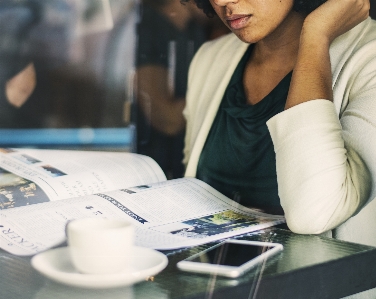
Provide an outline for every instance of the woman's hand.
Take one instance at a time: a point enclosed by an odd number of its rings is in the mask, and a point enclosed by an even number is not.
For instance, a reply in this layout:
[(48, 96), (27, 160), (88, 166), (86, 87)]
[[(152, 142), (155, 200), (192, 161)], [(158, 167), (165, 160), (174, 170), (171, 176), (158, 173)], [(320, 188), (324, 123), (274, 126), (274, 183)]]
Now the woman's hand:
[(319, 42), (324, 42), (326, 41), (330, 44), (334, 39), (348, 31), (363, 21), (369, 16), (370, 4), (370, 0), (328, 0), (307, 16), (304, 23), (302, 34), (304, 35), (308, 35), (310, 39), (315, 38)]

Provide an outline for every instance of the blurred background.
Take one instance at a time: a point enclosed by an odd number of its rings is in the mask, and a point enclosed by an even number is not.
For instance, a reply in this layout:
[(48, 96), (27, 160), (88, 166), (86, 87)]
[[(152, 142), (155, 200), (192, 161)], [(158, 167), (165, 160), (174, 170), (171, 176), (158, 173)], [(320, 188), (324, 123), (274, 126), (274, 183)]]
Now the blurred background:
[[(184, 129), (181, 113), (184, 102), (188, 66), (195, 52), (202, 43), (228, 32), (216, 18), (210, 19), (192, 5), (183, 5), (177, 0), (47, 0), (1, 0), (0, 5), (0, 147), (25, 147), (114, 150), (140, 152), (154, 156), (167, 172), (173, 167), (169, 161), (172, 154), (179, 164), (179, 171), (172, 176), (182, 176), (181, 155), (174, 154), (181, 150), (182, 144), (175, 143), (176, 135), (182, 136)], [(171, 152), (160, 149), (175, 147)]]
[[(183, 168), (181, 163), (184, 129), (184, 122), (181, 112), (185, 103), (186, 82), (189, 64), (194, 54), (203, 42), (214, 39), (229, 32), (217, 18), (208, 18), (191, 4), (182, 5), (178, 0), (0, 0), (0, 147), (29, 147), (132, 151), (152, 156), (162, 167), (169, 178), (182, 176)], [(376, 0), (371, 0), (371, 15), (376, 18)]]

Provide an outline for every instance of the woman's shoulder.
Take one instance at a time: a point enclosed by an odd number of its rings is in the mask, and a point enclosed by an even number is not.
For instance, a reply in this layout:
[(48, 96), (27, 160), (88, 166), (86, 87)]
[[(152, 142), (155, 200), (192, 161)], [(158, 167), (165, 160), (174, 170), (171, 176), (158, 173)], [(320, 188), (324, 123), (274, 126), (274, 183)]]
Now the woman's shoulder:
[[(355, 49), (357, 50), (365, 46), (368, 47), (370, 43), (371, 44), (376, 47), (376, 20), (374, 20), (370, 18), (369, 18), (363, 22), (353, 29), (352, 35), (355, 42), (356, 42), (357, 46)], [(371, 51), (376, 57), (376, 52), (374, 47), (373, 46), (373, 51)]]
[[(369, 18), (364, 21), (349, 31), (342, 35), (337, 38), (333, 43), (331, 47), (331, 54), (337, 54), (337, 56), (352, 56), (358, 51), (365, 47), (369, 47), (369, 43), (375, 45), (376, 41), (376, 21), (370, 18)], [(376, 54), (376, 50), (369, 54)]]
[(199, 50), (198, 54), (205, 56), (210, 56), (217, 59), (219, 55), (220, 56), (227, 56), (232, 57), (233, 53), (239, 51), (239, 48), (246, 47), (249, 45), (240, 40), (236, 35), (232, 33), (227, 33), (229, 34), (224, 35), (213, 40), (208, 41), (203, 44)]
[(365, 33), (365, 39), (367, 40), (371, 40), (376, 41), (376, 20), (369, 18), (364, 22), (365, 28), (364, 27)]
[(221, 73), (232, 65), (237, 63), (249, 45), (239, 40), (233, 33), (230, 33), (212, 40), (205, 43), (201, 46), (195, 55), (190, 68), (193, 73), (197, 74), (196, 70), (199, 69), (198, 72), (202, 74), (202, 76), (206, 76), (208, 74), (205, 72), (217, 73)]
[(242, 43), (236, 35), (230, 32), (230, 33), (225, 34), (216, 38), (206, 42), (205, 44), (209, 47), (213, 47), (217, 46), (222, 45), (222, 46), (235, 41)]
[(337, 38), (331, 45), (330, 52), (333, 76), (333, 81), (342, 77), (346, 78), (340, 82), (348, 81), (349, 77), (359, 74), (359, 72), (368, 73), (369, 71), (374, 72), (376, 68), (376, 21), (369, 18), (349, 31)]

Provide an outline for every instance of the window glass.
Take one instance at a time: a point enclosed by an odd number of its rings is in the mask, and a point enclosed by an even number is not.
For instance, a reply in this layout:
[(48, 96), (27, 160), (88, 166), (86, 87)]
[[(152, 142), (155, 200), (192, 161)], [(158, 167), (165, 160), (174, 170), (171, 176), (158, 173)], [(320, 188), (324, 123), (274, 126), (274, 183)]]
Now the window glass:
[[(48, 147), (53, 145), (45, 141), (49, 136), (44, 129), (63, 129), (80, 130), (81, 134), (96, 134), (96, 129), (119, 129), (113, 134), (125, 134), (120, 129), (129, 129), (128, 147), (124, 149), (153, 156), (170, 176), (182, 176), (182, 168), (180, 164), (184, 130), (184, 120), (181, 114), (184, 104), (189, 63), (197, 50), (203, 43), (228, 32), (216, 18), (209, 18), (191, 3), (182, 4), (175, 0), (4, 0), (0, 4), (0, 139), (0, 146), (33, 146)], [(34, 142), (27, 141), (23, 144), (23, 133), (31, 129), (40, 130), (41, 135), (35, 136)], [(15, 134), (8, 135), (11, 129)]]

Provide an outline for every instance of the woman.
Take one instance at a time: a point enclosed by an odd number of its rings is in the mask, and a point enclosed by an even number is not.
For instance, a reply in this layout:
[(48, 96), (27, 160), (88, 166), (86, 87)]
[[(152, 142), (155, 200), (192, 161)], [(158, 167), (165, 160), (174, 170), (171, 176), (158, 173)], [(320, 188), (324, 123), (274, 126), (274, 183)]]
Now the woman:
[[(275, 210), (282, 206), (289, 228), (294, 232), (319, 234), (333, 230), (334, 236), (349, 240), (376, 245), (376, 237), (370, 226), (376, 227), (376, 222), (369, 224), (367, 216), (376, 214), (375, 201), (371, 202), (376, 194), (376, 23), (369, 18), (369, 0), (333, 0), (323, 1), (301, 0), (194, 0), (208, 15), (216, 13), (233, 33), (206, 44), (200, 49), (192, 62), (188, 82), (187, 104), (184, 112), (187, 119), (187, 126), (185, 152), (186, 176), (198, 177), (244, 205), (257, 208), (271, 207)], [(370, 202), (358, 215), (355, 215)]]

